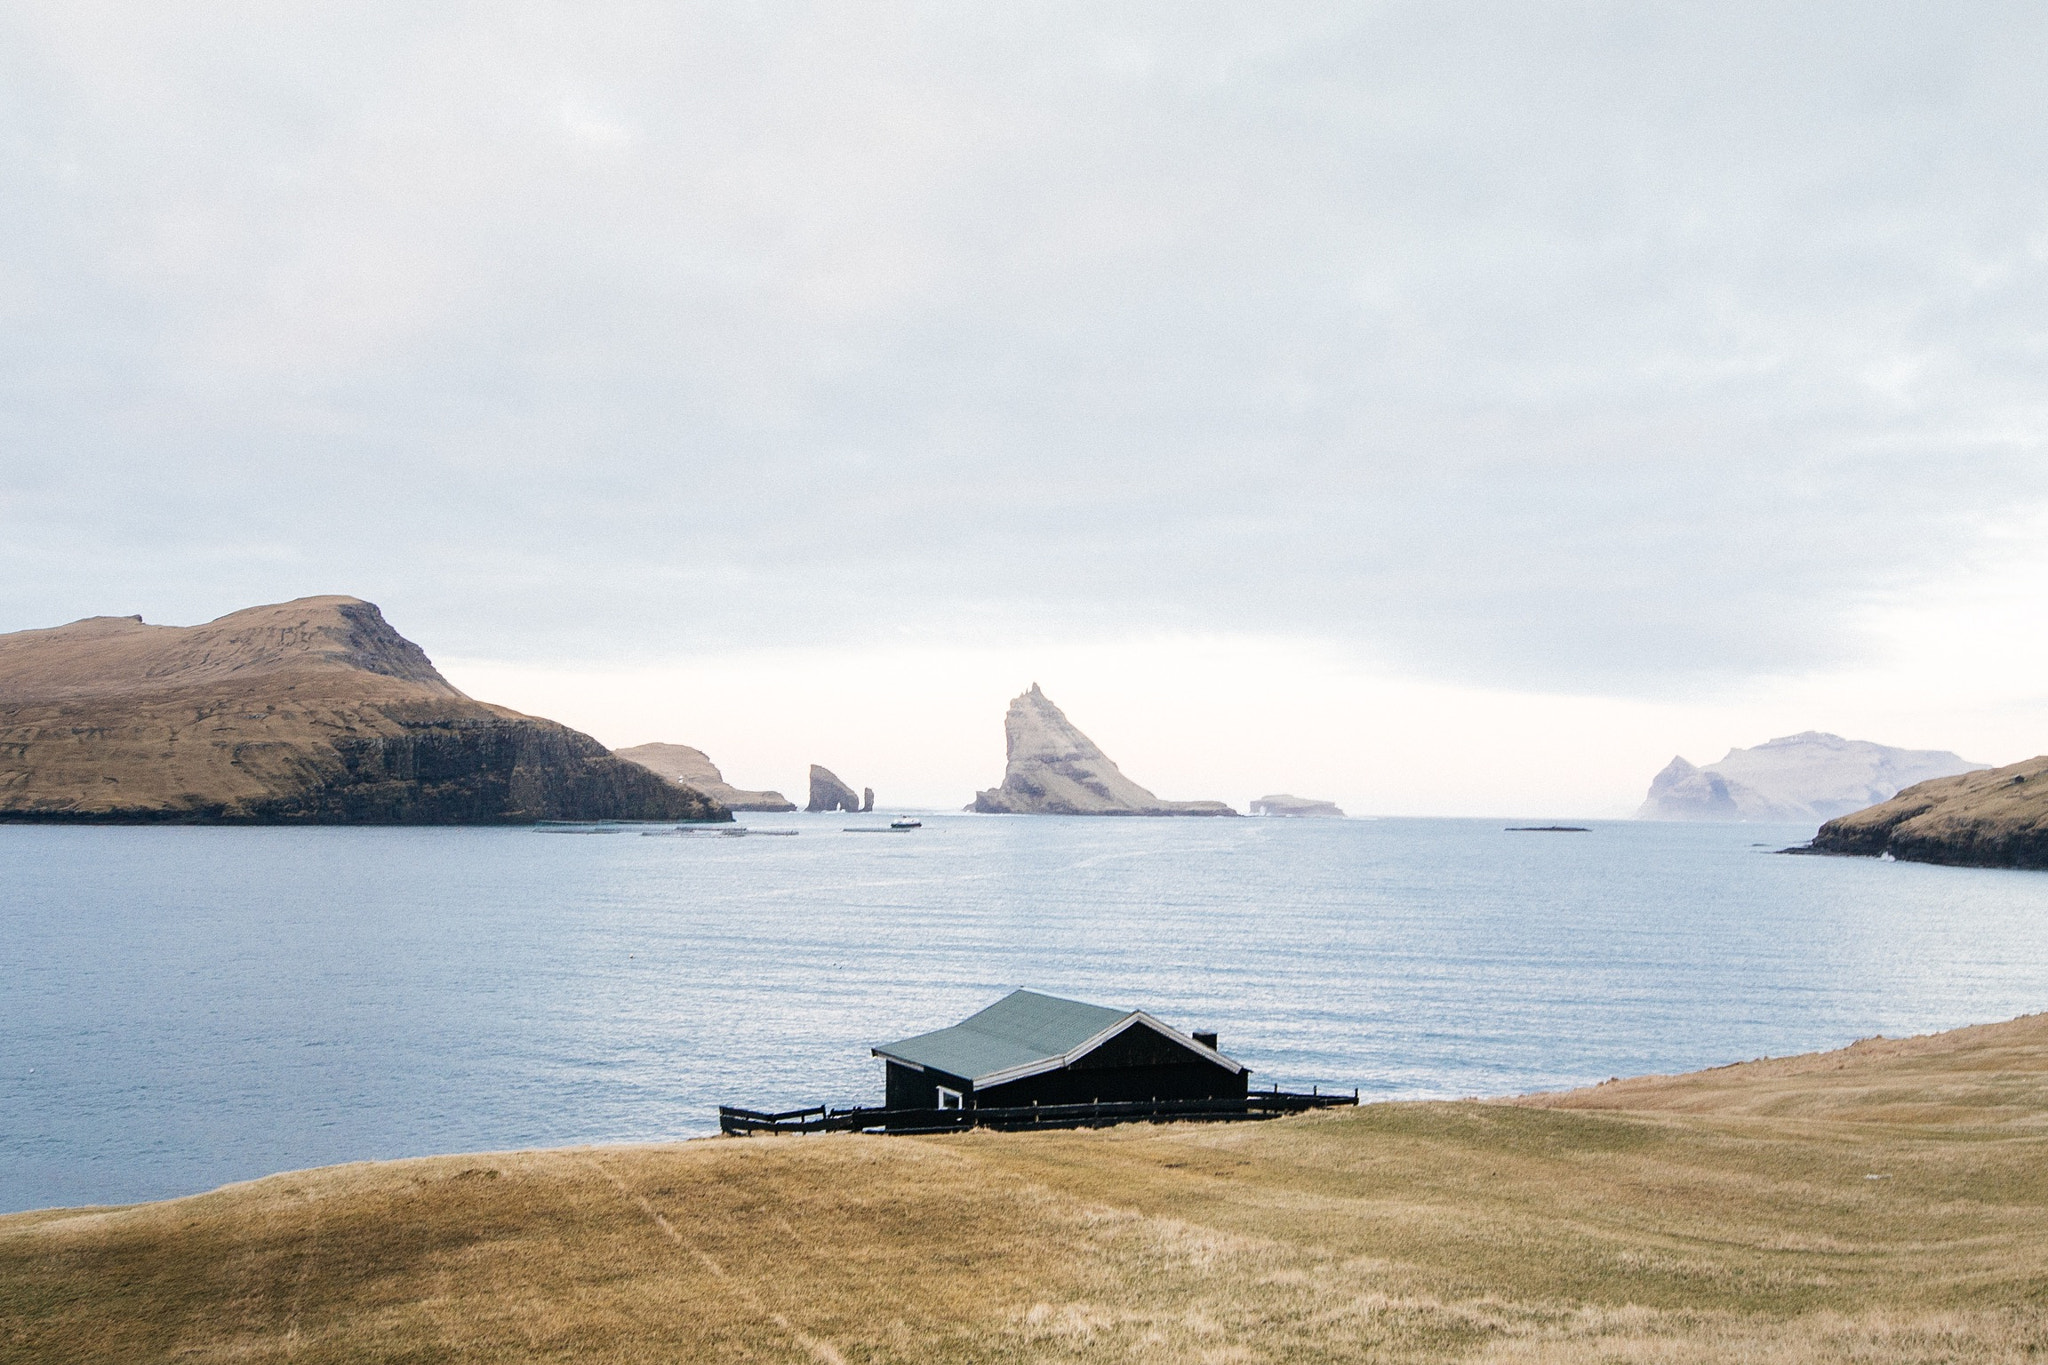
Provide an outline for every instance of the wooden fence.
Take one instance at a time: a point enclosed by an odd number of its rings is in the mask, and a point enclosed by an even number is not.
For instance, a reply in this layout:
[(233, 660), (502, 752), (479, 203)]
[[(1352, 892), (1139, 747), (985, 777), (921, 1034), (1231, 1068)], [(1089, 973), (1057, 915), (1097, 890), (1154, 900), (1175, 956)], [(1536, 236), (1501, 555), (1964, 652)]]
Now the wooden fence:
[(843, 1108), (824, 1106), (773, 1113), (720, 1105), (720, 1131), (730, 1135), (813, 1133), (851, 1131), (903, 1134), (963, 1131), (979, 1127), (1007, 1130), (1101, 1126), (1132, 1122), (1225, 1121), (1261, 1120), (1317, 1109), (1358, 1104), (1358, 1093), (1282, 1092), (1276, 1089), (1228, 1099), (1164, 1100), (990, 1108), (929, 1109)]

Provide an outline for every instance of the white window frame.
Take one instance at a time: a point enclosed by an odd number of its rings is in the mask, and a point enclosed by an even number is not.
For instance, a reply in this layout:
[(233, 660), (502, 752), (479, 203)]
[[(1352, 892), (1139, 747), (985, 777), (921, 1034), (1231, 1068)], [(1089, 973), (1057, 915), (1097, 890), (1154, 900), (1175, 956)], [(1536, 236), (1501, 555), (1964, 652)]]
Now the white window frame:
[(965, 1108), (962, 1092), (943, 1086), (937, 1086), (937, 1108), (944, 1110), (950, 1109), (957, 1110)]

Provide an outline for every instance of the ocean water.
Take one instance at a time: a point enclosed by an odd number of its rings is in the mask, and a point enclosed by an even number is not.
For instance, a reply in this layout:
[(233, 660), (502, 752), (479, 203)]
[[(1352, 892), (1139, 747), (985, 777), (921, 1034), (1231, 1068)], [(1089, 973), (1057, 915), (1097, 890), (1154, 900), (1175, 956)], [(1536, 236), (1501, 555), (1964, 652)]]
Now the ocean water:
[(1366, 1098), (1502, 1094), (1835, 1046), (1861, 1036), (1926, 1031), (2048, 1008), (2048, 875), (1773, 855), (1806, 828), (1597, 823), (1588, 834), (1508, 833), (1502, 821), (1097, 820), (936, 815), (912, 835), (843, 833), (873, 818), (752, 816), (754, 828), (800, 829), (798, 838), (707, 839), (443, 829), (0, 828), (0, 1210), (159, 1198), (298, 1166), (439, 1152), (683, 1137), (714, 1131), (720, 1101), (769, 1108), (879, 1101), (881, 1074), (868, 1045), (948, 1024), (1018, 985), (1151, 1012), (1182, 1028), (1214, 1028), (1261, 1085), (1358, 1087)]

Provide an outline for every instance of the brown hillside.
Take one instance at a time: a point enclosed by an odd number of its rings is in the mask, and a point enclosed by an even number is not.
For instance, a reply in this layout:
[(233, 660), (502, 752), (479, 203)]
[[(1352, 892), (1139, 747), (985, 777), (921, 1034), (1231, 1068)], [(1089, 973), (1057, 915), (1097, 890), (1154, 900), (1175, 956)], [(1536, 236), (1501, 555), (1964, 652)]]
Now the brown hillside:
[(1811, 845), (1816, 852), (1876, 856), (1888, 853), (1901, 860), (1973, 866), (2048, 869), (2048, 755), (2006, 766), (1927, 781), (1903, 790), (1893, 799), (1825, 823)]
[(612, 757), (598, 742), (566, 727), (470, 699), (445, 681), (419, 647), (393, 630), (373, 604), (330, 595), (253, 608), (194, 627), (152, 626), (134, 618), (94, 618), (55, 628), (0, 635), (0, 818), (56, 820), (187, 820), (439, 823), (611, 818), (683, 819), (728, 818), (713, 802)]
[(668, 780), (701, 792), (733, 811), (788, 812), (798, 808), (778, 791), (740, 789), (726, 782), (720, 770), (703, 751), (687, 745), (655, 742), (612, 751), (617, 757), (640, 765)]
[(2048, 1337), (2048, 1017), (1507, 1103), (1383, 1104), (1261, 1124), (1136, 1126), (1093, 1132), (707, 1140), (676, 1145), (449, 1157), (298, 1172), (163, 1204), (0, 1217), (0, 1362), (155, 1361), (1446, 1362), (1704, 1365), (1732, 1361), (1877, 1365), (2039, 1361)]

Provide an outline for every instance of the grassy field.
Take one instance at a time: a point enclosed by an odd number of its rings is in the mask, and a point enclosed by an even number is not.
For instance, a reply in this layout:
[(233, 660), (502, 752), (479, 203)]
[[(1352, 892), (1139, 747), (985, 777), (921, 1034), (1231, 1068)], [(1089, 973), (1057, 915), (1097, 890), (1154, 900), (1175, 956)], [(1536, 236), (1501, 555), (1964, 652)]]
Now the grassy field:
[(2048, 1354), (2048, 1015), (1975, 1029), (1506, 1103), (1386, 1104), (1262, 1124), (1148, 1127), (1062, 1134), (752, 1139), (429, 1159), (298, 1172), (157, 1205), (0, 1217), (0, 1361), (1095, 1361), (2034, 1361)]

